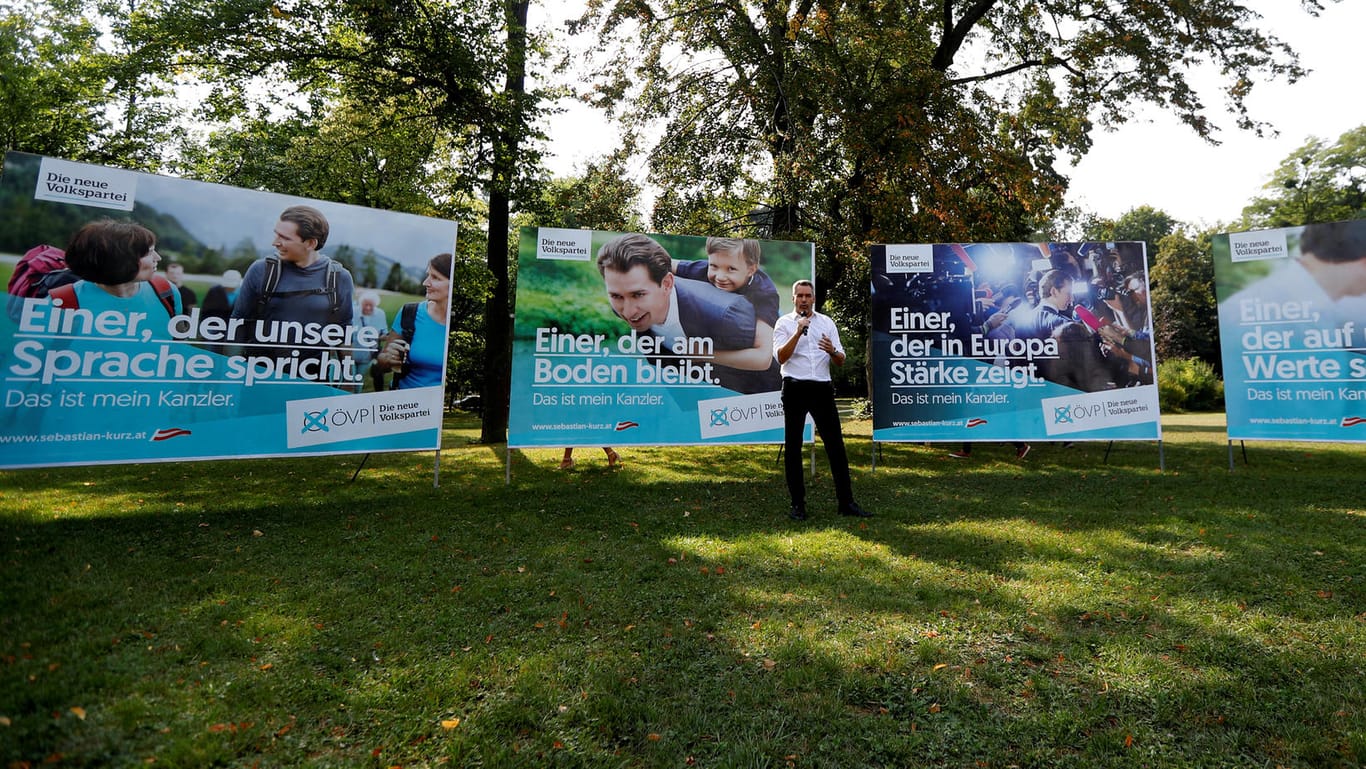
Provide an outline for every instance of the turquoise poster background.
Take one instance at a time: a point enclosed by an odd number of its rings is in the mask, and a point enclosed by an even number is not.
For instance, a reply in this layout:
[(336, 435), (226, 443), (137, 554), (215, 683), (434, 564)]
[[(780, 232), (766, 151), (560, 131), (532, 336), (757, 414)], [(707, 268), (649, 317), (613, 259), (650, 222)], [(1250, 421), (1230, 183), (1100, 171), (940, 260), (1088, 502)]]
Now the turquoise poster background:
[[(162, 271), (170, 260), (218, 265), (212, 272), (186, 275), (201, 304), (176, 315), (109, 310), (58, 310), (49, 300), (6, 296), (6, 313), (0, 315), (0, 377), (6, 405), (0, 420), (0, 467), (17, 467), (439, 449), (442, 387), (378, 392), (357, 355), (369, 350), (385, 329), (322, 323), (295, 328), (265, 320), (263, 330), (280, 335), (267, 352), (260, 343), (233, 339), (207, 312), (206, 293), (224, 283), (226, 270), (236, 264), (241, 272), (272, 251), (278, 215), (289, 206), (304, 204), (321, 210), (331, 227), (322, 253), (346, 265), (354, 275), (353, 302), (362, 290), (368, 265), (382, 278), (401, 275), (409, 287), (419, 286), (431, 256), (453, 252), (457, 226), (452, 222), (8, 152), (0, 182), (0, 278), (9, 279), (24, 252), (43, 243), (61, 248), (87, 223), (104, 218), (132, 221), (154, 232)], [(379, 289), (391, 320), (404, 303), (423, 299), (421, 295)]]
[(1366, 277), (1366, 220), (1248, 232), (1221, 234), (1212, 239), (1229, 439), (1366, 442)]
[(1089, 242), (1077, 243), (881, 244), (870, 249), (872, 271), (874, 439), (882, 441), (1009, 441), (1157, 439), (1160, 432), (1146, 263), (1143, 243)]
[[(780, 382), (775, 369), (759, 389), (724, 387), (716, 354), (736, 329), (728, 328), (699, 332), (690, 325), (685, 336), (668, 342), (649, 330), (637, 331), (615, 311), (596, 258), (604, 245), (629, 233), (524, 227), (519, 238), (519, 264), (508, 443), (511, 447), (637, 445), (680, 445), (714, 443), (778, 443), (782, 441)], [(755, 313), (751, 305), (772, 301), (778, 313), (791, 312), (791, 282), (813, 277), (814, 255), (811, 243), (759, 241), (759, 271), (751, 285), (764, 287), (762, 296), (744, 296), (715, 288), (706, 278), (707, 237), (651, 234), (644, 236), (663, 249), (674, 264), (689, 263), (698, 268), (690, 278), (684, 266), (669, 280), (692, 284), (678, 289), (720, 304), (742, 302), (743, 318)], [(739, 335), (747, 339), (754, 335), (755, 320)], [(770, 334), (767, 353), (772, 358)]]

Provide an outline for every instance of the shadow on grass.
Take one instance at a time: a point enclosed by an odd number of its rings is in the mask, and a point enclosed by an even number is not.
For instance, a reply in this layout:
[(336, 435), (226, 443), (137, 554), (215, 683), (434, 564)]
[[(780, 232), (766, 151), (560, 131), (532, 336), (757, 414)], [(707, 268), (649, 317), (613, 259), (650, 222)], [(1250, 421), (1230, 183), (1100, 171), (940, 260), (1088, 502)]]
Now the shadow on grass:
[(311, 765), (475, 764), (536, 766), (785, 765), (816, 766), (954, 764), (1218, 766), (1259, 760), (1306, 765), (1350, 764), (1365, 757), (1363, 675), (1364, 500), (1351, 482), (1363, 460), (1361, 448), (1264, 448), (1254, 468), (1230, 474), (1221, 463), (1224, 445), (1171, 429), (1167, 473), (1156, 471), (1154, 444), (1118, 444), (1103, 465), (1103, 445), (1038, 446), (1025, 463), (986, 447), (968, 464), (945, 458), (944, 447), (886, 446), (875, 473), (857, 461), (872, 454), (867, 438), (850, 439), (858, 497), (879, 516), (864, 522), (835, 516), (827, 469), (818, 448), (809, 522), (791, 523), (774, 447), (629, 448), (621, 470), (557, 471), (557, 449), (513, 451), (513, 484), (505, 488), (501, 445), (444, 450), (440, 489), (430, 488), (431, 455), (374, 454), (353, 484), (358, 457), (68, 469), (0, 474), (3, 591), (0, 760), (36, 763), (59, 753), (66, 764)]

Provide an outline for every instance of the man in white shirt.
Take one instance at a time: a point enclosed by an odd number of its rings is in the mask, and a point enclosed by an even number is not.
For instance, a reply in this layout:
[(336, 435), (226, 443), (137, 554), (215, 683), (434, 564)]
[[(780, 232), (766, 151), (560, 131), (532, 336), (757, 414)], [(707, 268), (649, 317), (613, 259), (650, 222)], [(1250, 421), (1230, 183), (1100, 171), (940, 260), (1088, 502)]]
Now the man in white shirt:
[(846, 453), (829, 370), (830, 362), (842, 366), (846, 358), (833, 319), (815, 312), (814, 284), (807, 280), (800, 280), (792, 285), (794, 311), (779, 318), (774, 331), (774, 347), (783, 378), (782, 399), (785, 416), (785, 476), (791, 500), (790, 518), (800, 521), (807, 518), (802, 456), (802, 439), (806, 416), (810, 414), (825, 446), (835, 487), (839, 514), (871, 518), (871, 513), (859, 506), (853, 497)]

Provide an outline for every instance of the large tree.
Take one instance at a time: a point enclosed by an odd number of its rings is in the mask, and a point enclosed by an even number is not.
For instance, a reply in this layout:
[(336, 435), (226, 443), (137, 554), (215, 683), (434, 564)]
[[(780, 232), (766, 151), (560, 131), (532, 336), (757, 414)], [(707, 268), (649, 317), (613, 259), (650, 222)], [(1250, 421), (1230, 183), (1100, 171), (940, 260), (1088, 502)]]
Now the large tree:
[[(526, 33), (527, 0), (302, 0), (288, 4), (264, 0), (163, 0), (159, 11), (130, 24), (127, 36), (149, 68), (162, 61), (200, 73), (213, 87), (203, 98), (201, 116), (217, 125), (206, 152), (187, 152), (183, 161), (189, 172), (239, 184), (469, 221), (474, 213), (488, 214), (485, 257), (493, 279), (490, 292), (479, 291), (487, 318), (481, 335), (485, 344), (484, 441), (505, 439), (511, 322), (506, 237), (509, 209), (522, 199), (539, 166), (533, 127), (541, 102), (540, 94), (522, 88), (527, 58), (539, 49)], [(467, 242), (473, 228), (464, 227), (462, 240)]]
[(1205, 104), (1187, 78), (1195, 64), (1212, 61), (1225, 75), (1226, 106), (1241, 127), (1255, 127), (1243, 104), (1258, 79), (1302, 75), (1291, 49), (1255, 26), (1256, 14), (1235, 0), (966, 0), (858, 2), (803, 0), (606, 0), (585, 18), (612, 56), (595, 91), (603, 105), (617, 104), (636, 127), (663, 126), (649, 156), (655, 185), (734, 202), (728, 208), (754, 213), (735, 222), (772, 236), (813, 238), (822, 246), (824, 287), (856, 306), (866, 292), (865, 243), (886, 240), (942, 241), (1025, 238), (1060, 205), (1066, 181), (1053, 167), (1063, 153), (1085, 153), (1092, 129), (1122, 123), (1140, 106), (1169, 110), (1203, 136), (1213, 135)]
[(1267, 194), (1253, 199), (1243, 210), (1243, 225), (1248, 228), (1293, 226), (1366, 217), (1366, 124), (1344, 133), (1334, 144), (1313, 137), (1282, 161), (1265, 187)]

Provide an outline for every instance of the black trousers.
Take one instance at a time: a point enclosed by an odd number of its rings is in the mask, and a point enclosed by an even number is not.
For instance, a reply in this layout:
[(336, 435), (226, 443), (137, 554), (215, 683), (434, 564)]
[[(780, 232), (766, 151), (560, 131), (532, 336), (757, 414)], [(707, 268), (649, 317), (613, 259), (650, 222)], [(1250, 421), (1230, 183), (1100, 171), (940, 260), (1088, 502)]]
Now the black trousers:
[(785, 433), (784, 464), (786, 483), (793, 504), (805, 504), (805, 491), (802, 446), (802, 436), (806, 416), (810, 414), (823, 443), (828, 457), (838, 504), (843, 505), (853, 500), (847, 457), (832, 383), (784, 378), (781, 398), (784, 410)]

